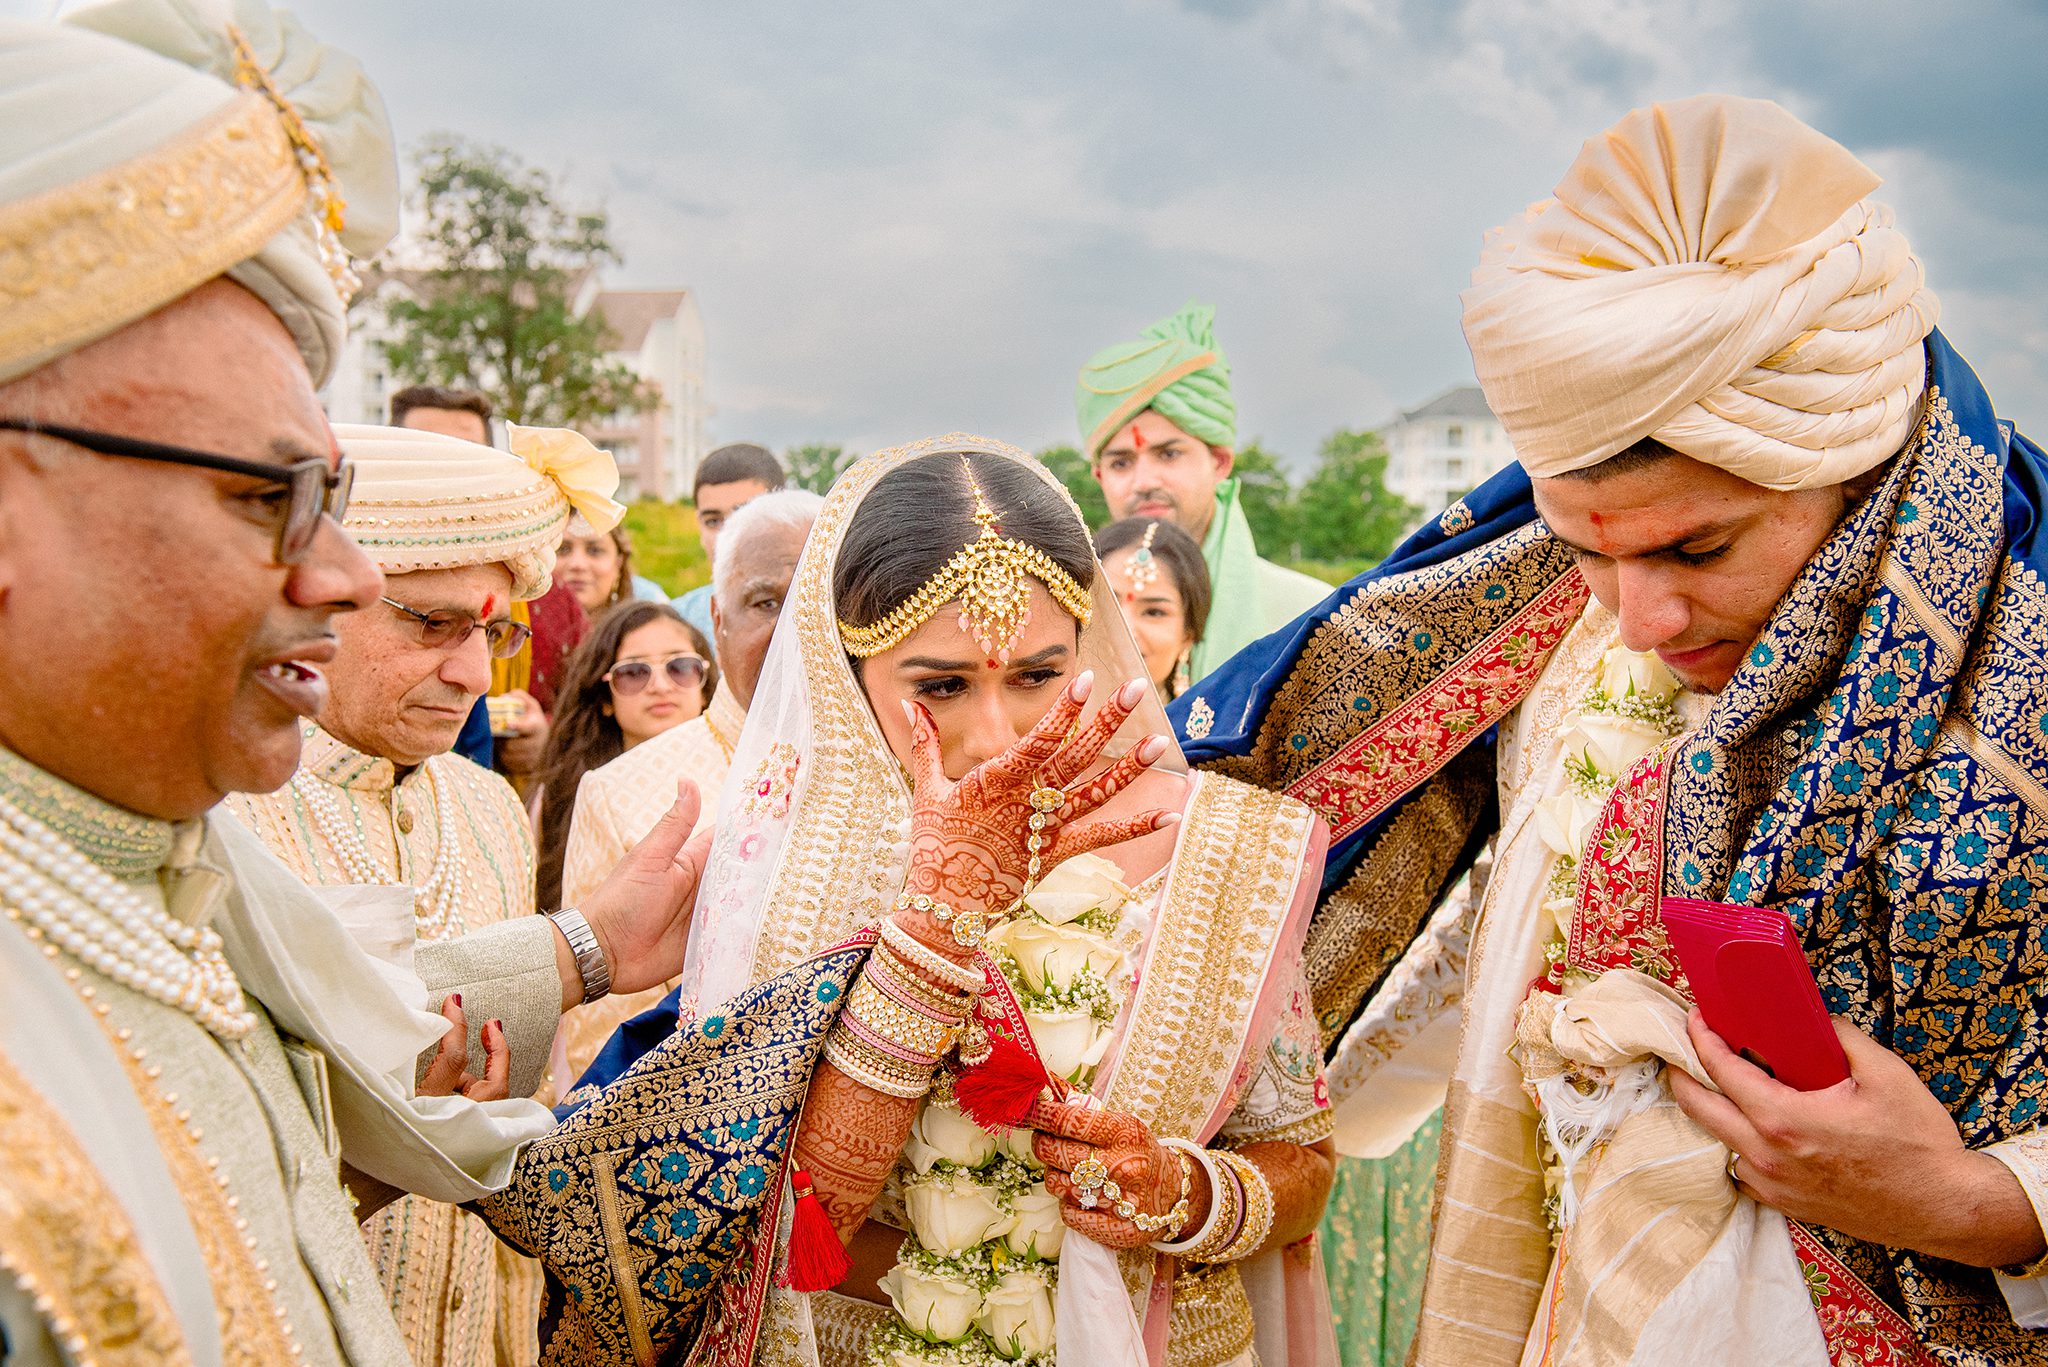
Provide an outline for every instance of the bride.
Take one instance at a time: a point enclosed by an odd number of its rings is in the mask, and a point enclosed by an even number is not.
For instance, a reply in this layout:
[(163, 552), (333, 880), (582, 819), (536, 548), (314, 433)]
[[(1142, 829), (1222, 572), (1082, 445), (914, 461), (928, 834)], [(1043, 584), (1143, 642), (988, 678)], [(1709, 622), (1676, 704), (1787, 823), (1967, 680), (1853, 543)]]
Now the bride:
[[(687, 1338), (693, 1360), (824, 1366), (998, 1363), (1320, 1365), (1335, 1359), (1313, 1235), (1331, 1182), (1330, 1115), (1299, 953), (1327, 832), (1304, 806), (1218, 776), (1187, 775), (1074, 503), (1028, 453), (956, 434), (869, 456), (841, 476), (809, 538), (732, 765), (677, 998), (622, 1030), (565, 1103), (577, 1111), (529, 1169), (547, 1176), (527, 1203), (536, 1229), (598, 1166), (629, 1206), (588, 1237), (592, 1278), (557, 1287), (550, 1313), (625, 1315), (634, 1358), (650, 1362)], [(650, 1076), (652, 1042), (731, 1040), (739, 1030), (755, 1041), (755, 1062), (723, 1085), (771, 1093), (809, 1068), (777, 1220), (714, 1251), (729, 1261), (689, 1333), (655, 1322), (713, 1275), (698, 1238), (683, 1256), (670, 1234), (720, 1202), (719, 1176), (693, 1187), (690, 1206), (649, 1204), (666, 1177), (686, 1184), (756, 1141), (759, 1125), (705, 1128), (687, 1153), (621, 1148), (624, 1084)], [(822, 1050), (787, 1044), (818, 1017)]]

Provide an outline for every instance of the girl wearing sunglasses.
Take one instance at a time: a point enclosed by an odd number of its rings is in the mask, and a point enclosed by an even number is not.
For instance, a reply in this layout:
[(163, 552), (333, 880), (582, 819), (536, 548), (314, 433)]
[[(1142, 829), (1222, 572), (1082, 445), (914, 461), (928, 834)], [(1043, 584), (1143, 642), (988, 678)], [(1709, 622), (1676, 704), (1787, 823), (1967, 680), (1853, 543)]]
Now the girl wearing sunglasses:
[(559, 906), (563, 858), (577, 789), (583, 775), (638, 744), (701, 714), (718, 679), (706, 640), (665, 602), (625, 601), (603, 613), (562, 668), (549, 741), (539, 770), (540, 787), (535, 808), (539, 906)]

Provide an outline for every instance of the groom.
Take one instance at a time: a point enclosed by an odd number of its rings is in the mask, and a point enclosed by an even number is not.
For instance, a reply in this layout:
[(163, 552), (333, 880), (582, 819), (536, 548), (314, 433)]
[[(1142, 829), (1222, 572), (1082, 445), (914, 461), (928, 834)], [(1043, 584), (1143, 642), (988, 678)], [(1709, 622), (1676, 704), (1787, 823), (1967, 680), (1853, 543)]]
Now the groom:
[[(1303, 797), (1327, 817), (1335, 840), (1307, 959), (1326, 1041), (1336, 1048), (1434, 905), (1491, 838), (1497, 859), (1475, 937), (1418, 1361), (1515, 1364), (1533, 1333), (1557, 1335), (1590, 1308), (1577, 1352), (1597, 1344), (1628, 1360), (1671, 1277), (1645, 1239), (1595, 1269), (1553, 1258), (1536, 1113), (1503, 1063), (1533, 975), (1570, 995), (1617, 968), (1685, 990), (1662, 938), (1658, 898), (1680, 894), (1775, 907), (1791, 916), (1848, 1054), (1851, 1083), (1798, 1094), (1732, 1052), (1694, 1015), (1689, 1040), (1712, 1091), (1673, 1066), (1670, 1087), (1700, 1143), (1720, 1143), (1739, 1189), (1786, 1216), (1828, 1356), (1994, 1363), (2047, 1361), (2041, 1279), (2048, 1197), (2048, 964), (2038, 929), (2048, 890), (2048, 660), (2040, 636), (2048, 458), (2007, 424), (1933, 323), (1938, 307), (1889, 211), (1864, 199), (1879, 181), (1848, 152), (1770, 103), (1709, 96), (1639, 111), (1588, 144), (1549, 200), (1491, 240), (1463, 302), (1476, 368), (1522, 459), (1263, 649), (1243, 653), (1175, 705), (1190, 759)], [(1585, 843), (1551, 971), (1542, 966), (1543, 867), (1517, 800), (1565, 778), (1496, 766), (1496, 742), (1541, 745), (1562, 718), (1517, 712), (1531, 695), (1578, 700), (1560, 679), (1601, 631), (1624, 648), (1655, 653), (1688, 689), (1689, 730), (1629, 766)]]

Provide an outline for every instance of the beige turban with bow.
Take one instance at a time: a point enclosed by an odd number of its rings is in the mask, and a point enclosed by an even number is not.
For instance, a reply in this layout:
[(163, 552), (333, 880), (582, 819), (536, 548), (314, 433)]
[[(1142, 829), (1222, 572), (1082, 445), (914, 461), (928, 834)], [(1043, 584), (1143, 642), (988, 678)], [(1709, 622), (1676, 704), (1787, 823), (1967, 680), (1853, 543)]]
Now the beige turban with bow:
[(1844, 148), (1767, 101), (1705, 96), (1635, 111), (1585, 146), (1550, 199), (1491, 235), (1463, 301), (1465, 331), (1486, 396), (1531, 476), (1554, 476), (1596, 464), (1647, 437), (1759, 485), (1786, 491), (1837, 484), (1880, 465), (1904, 445), (1917, 416), (1926, 376), (1922, 342), (1934, 327), (1939, 305), (1889, 210), (1865, 199), (1881, 180)]
[(285, 14), (253, 0), (105, 0), (49, 24), (0, 20), (0, 383), (25, 374), (153, 312), (223, 274), (262, 298), (292, 333), (316, 385), (325, 381), (342, 349), (347, 299), (355, 287), (349, 256), (374, 254), (396, 230), (397, 164), (382, 102), (353, 59), (316, 41)]
[(391, 574), (502, 563), (512, 572), (514, 599), (532, 599), (548, 591), (557, 548), (572, 509), (602, 533), (616, 525), (625, 511), (612, 497), (620, 481), (613, 457), (572, 430), (508, 427), (511, 452), (426, 431), (380, 426), (336, 425), (335, 432), (344, 455), (356, 468), (345, 528), (381, 568)]

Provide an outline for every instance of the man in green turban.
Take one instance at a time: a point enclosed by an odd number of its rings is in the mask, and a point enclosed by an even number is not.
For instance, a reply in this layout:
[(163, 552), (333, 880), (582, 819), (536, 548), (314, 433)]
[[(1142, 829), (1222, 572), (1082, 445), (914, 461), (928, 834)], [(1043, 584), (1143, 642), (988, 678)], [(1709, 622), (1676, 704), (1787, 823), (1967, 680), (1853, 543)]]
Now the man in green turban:
[(1213, 608), (1189, 662), (1192, 675), (1199, 678), (1251, 642), (1286, 624), (1327, 596), (1329, 585), (1261, 558), (1239, 500), (1239, 481), (1233, 476), (1236, 412), (1228, 365), (1213, 339), (1213, 308), (1194, 304), (1147, 329), (1138, 340), (1102, 350), (1080, 371), (1075, 405), (1087, 455), (1113, 516), (1171, 519), (1202, 544), (1213, 588)]

